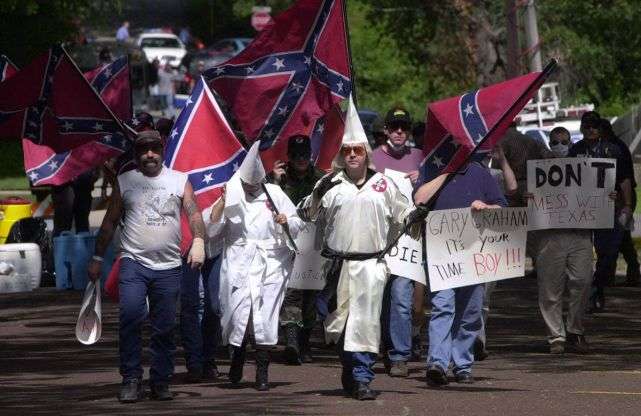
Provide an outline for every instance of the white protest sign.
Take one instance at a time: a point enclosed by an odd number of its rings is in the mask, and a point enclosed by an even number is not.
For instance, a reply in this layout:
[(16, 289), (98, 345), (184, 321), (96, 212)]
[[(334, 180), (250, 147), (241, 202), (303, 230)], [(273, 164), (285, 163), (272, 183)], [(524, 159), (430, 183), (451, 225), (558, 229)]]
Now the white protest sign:
[(322, 268), (323, 262), (320, 249), (315, 245), (317, 228), (313, 223), (306, 223), (300, 231), (295, 241), (299, 251), (295, 259), (293, 269), (288, 284), (288, 288), (301, 289), (308, 289), (319, 290), (323, 288), (325, 284), (325, 279)]
[(554, 159), (532, 160), (527, 161), (527, 190), (535, 196), (528, 204), (529, 212), (529, 230), (569, 228), (583, 228), (587, 229), (612, 228), (614, 224), (614, 201), (607, 196), (615, 189), (616, 159), (592, 158), (552, 158)]
[[(391, 274), (401, 276), (418, 282), (424, 285), (426, 284), (425, 273), (422, 264), (423, 261), (421, 248), (422, 240), (415, 240), (407, 235), (403, 235), (396, 246), (391, 249), (389, 253), (385, 258)], [(391, 178), (398, 187), (401, 192), (412, 202), (412, 185), (410, 179), (405, 177), (406, 173), (401, 172), (389, 169), (385, 169), (385, 175)]]
[(525, 268), (525, 253), (528, 217), (527, 208), (512, 208), (490, 209), (474, 212), (470, 208), (458, 209), (431, 211), (426, 219), (426, 248), (430, 289), (432, 292), (447, 289), (524, 276)]

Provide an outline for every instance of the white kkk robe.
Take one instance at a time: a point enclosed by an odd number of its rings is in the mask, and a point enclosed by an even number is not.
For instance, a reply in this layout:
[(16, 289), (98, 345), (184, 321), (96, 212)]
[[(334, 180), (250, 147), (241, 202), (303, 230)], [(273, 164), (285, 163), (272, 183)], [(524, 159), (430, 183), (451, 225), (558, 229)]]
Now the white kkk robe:
[[(374, 253), (382, 251), (388, 242), (388, 237), (393, 238), (411, 209), (409, 201), (399, 190), (391, 179), (380, 173), (376, 173), (359, 189), (342, 170), (333, 180), (341, 183), (333, 187), (318, 201), (311, 195), (301, 202), (300, 207), (313, 222), (321, 220), (327, 225), (324, 231), (326, 246), (335, 251), (345, 253)], [(345, 331), (344, 350), (349, 351), (378, 353), (380, 338), (380, 317), (384, 290), (389, 271), (384, 260), (373, 259), (358, 261), (347, 260), (343, 261), (337, 288), (337, 309), (328, 315), (325, 322), (326, 339), (337, 343), (341, 335)]]
[[(273, 345), (277, 343), (278, 335), (278, 319), (288, 280), (293, 266), (294, 252), (288, 245), (287, 238), (282, 226), (275, 222), (266, 196), (263, 192), (255, 198), (246, 197), (240, 186), (240, 181), (232, 179), (227, 185), (226, 207), (220, 222), (212, 224), (208, 230), (209, 238), (223, 239), (223, 255), (220, 276), (220, 294), (222, 338), (223, 343), (240, 346), (249, 327), (251, 316), (255, 341), (257, 345)], [(288, 197), (277, 185), (266, 184), (268, 191), (279, 211), (287, 216), (289, 229), (294, 239), (303, 223), (297, 215), (295, 207)]]

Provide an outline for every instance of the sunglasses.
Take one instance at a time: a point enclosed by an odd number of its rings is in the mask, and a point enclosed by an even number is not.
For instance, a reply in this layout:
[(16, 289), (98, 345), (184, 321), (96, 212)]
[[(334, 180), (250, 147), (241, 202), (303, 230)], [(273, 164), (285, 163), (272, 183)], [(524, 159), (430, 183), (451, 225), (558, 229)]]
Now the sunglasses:
[(402, 122), (393, 122), (388, 125), (388, 129), (391, 131), (395, 131), (399, 129), (403, 130), (404, 131), (409, 131), (410, 127), (408, 123)]
[(555, 145), (562, 144), (566, 145), (570, 143), (570, 141), (569, 140), (565, 141), (560, 141), (555, 139), (551, 139), (550, 141), (550, 145)]
[(150, 149), (153, 153), (160, 154), (161, 154), (163, 149), (163, 145), (160, 143), (143, 143), (134, 146), (134, 150), (136, 154), (142, 154), (147, 153)]
[(366, 154), (366, 149), (362, 146), (346, 146), (341, 148), (341, 155), (344, 157), (350, 156), (353, 151), (356, 156), (365, 156)]

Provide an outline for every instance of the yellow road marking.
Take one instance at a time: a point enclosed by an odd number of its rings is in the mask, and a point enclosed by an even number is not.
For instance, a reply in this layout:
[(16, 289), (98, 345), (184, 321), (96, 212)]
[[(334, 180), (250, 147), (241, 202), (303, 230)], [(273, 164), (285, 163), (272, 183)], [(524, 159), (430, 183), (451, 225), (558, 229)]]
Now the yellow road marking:
[(571, 393), (580, 394), (600, 394), (619, 395), (641, 395), (641, 392), (627, 392), (607, 391), (576, 391)]

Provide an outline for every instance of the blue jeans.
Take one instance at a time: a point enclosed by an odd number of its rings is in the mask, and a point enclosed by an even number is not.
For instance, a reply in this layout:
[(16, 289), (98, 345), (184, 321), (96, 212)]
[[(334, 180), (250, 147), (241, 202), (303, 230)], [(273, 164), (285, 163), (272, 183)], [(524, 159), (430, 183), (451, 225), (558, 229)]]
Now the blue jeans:
[(344, 334), (339, 341), (337, 348), (343, 369), (343, 371), (351, 372), (353, 380), (360, 383), (369, 383), (374, 379), (375, 375), (372, 369), (376, 360), (376, 354), (369, 352), (360, 352), (344, 351)]
[(607, 286), (609, 281), (615, 278), (618, 254), (624, 234), (624, 231), (615, 217), (614, 228), (610, 229), (600, 229), (594, 230), (594, 245), (597, 256), (597, 259), (595, 268), (593, 286), (602, 289)]
[(204, 295), (204, 311), (201, 318), (201, 307), (200, 284), (201, 270), (193, 270), (187, 263), (183, 262), (180, 297), (181, 301), (180, 322), (182, 343), (185, 354), (187, 370), (201, 372), (205, 366), (213, 363), (214, 357), (220, 334), (219, 303), (218, 298), (220, 266), (221, 266), (220, 255), (212, 259), (207, 259), (202, 268)]
[(152, 356), (150, 372), (150, 384), (167, 384), (174, 370), (174, 363), (173, 359), (175, 348), (173, 333), (175, 325), (175, 311), (179, 288), (179, 282), (182, 273), (180, 267), (167, 270), (152, 270), (128, 258), (121, 259), (119, 279), (120, 316), (119, 321), (119, 338), (120, 372), (124, 381), (135, 379), (142, 379), (143, 373), (141, 362), (141, 352), (142, 348), (141, 331), (142, 324), (147, 315), (146, 297), (149, 297), (149, 313), (152, 331), (150, 346)]
[(444, 290), (432, 293), (431, 300), (432, 309), (428, 332), (429, 338), (428, 365), (438, 365), (446, 372), (451, 361), (454, 363), (454, 374), (470, 372), (474, 361), (473, 348), (474, 342), (482, 327), (482, 310), (484, 291), (484, 285), (475, 285)]
[(385, 289), (382, 314), (382, 327), (384, 343), (390, 361), (409, 361), (411, 356), (412, 338), (412, 316), (413, 294), (414, 285), (412, 280), (399, 276), (391, 275)]

